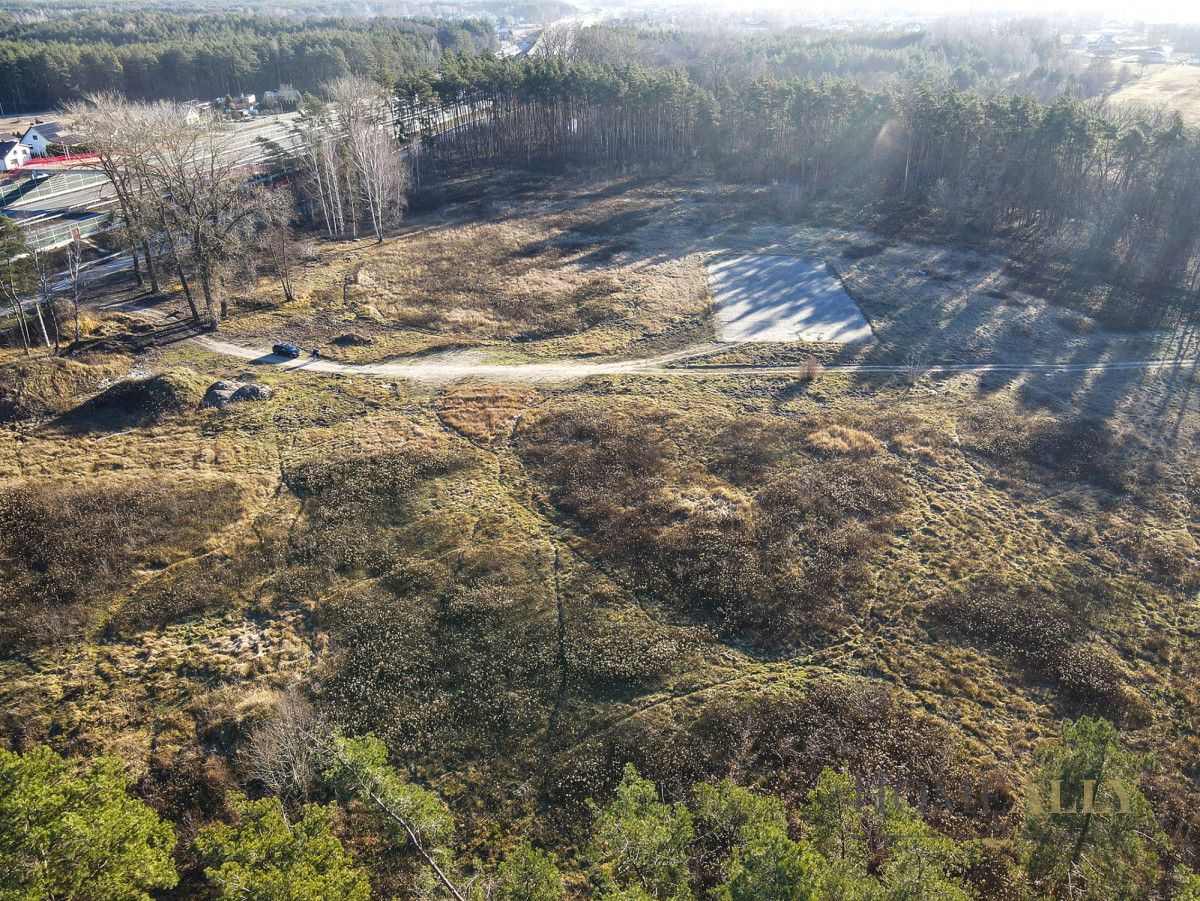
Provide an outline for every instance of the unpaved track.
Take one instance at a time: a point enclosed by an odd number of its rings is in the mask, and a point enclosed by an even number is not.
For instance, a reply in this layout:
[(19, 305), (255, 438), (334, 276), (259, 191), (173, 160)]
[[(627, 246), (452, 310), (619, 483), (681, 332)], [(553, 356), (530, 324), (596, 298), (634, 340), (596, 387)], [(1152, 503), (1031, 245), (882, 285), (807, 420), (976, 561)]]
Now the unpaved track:
[[(809, 377), (815, 374), (812, 365), (688, 365), (688, 361), (731, 348), (729, 344), (708, 344), (643, 359), (606, 362), (583, 360), (507, 364), (483, 362), (466, 356), (399, 362), (352, 364), (321, 358), (303, 357), (293, 360), (273, 354), (269, 348), (244, 346), (201, 335), (192, 340), (211, 352), (291, 370), (363, 376), (385, 379), (405, 379), (433, 383), (450, 382), (472, 377), (495, 381), (560, 383), (598, 376), (705, 377), (735, 375)], [(1187, 359), (1158, 359), (1077, 363), (996, 363), (907, 365), (839, 364), (818, 367), (816, 373), (890, 373), (919, 374), (1055, 372), (1075, 373), (1126, 370), (1138, 371), (1195, 367), (1198, 362)]]

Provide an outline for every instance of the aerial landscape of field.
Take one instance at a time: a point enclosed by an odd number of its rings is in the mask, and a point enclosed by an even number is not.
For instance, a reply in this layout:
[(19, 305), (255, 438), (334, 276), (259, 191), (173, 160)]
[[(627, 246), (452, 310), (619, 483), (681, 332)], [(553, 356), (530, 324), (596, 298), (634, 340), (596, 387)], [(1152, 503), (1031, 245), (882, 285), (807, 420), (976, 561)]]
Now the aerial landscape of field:
[[(15, 110), (0, 202), (0, 899), (452, 899), (456, 901), (916, 899), (1200, 899), (1200, 137), (1182, 87), (1200, 27), (1073, 11), (1038, 16), (775, 10), (514, 3), (270, 5), (56, 2), (44, 10), (21, 0), (0, 15), (0, 101)], [(1125, 53), (1167, 53), (1173, 62), (1122, 80), (1105, 41)]]

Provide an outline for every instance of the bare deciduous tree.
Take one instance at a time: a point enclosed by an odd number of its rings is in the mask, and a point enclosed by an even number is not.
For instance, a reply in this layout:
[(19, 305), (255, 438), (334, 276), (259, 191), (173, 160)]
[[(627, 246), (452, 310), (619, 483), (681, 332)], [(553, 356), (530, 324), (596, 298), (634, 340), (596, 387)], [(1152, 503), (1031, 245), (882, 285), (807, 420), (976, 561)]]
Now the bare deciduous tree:
[(295, 216), (295, 208), (290, 195), (280, 191), (271, 194), (269, 207), (265, 211), (262, 231), (260, 241), (270, 259), (280, 283), (285, 301), (290, 302), (294, 300), (292, 273), (296, 263), (296, 242), (292, 227)]
[(349, 135), (350, 157), (353, 164), (358, 188), (378, 243), (382, 243), (387, 229), (401, 220), (406, 204), (406, 194), (410, 183), (408, 167), (403, 158), (401, 145), (393, 136), (379, 126), (359, 125)]
[(404, 147), (393, 132), (391, 99), (387, 91), (372, 81), (348, 75), (326, 85), (325, 92), (330, 99), (329, 106), (309, 109), (296, 127), (297, 159), (305, 176), (305, 183), (330, 237), (356, 237), (362, 220), (381, 243), (388, 228), (400, 221), (404, 211), (410, 178)]
[(175, 257), (186, 260), (200, 284), (204, 305), (204, 317), (214, 329), (228, 314), (228, 297), (225, 289), (229, 276), (241, 267), (253, 246), (246, 240), (260, 221), (271, 218), (272, 191), (248, 182), (241, 157), (228, 149), (226, 128), (214, 120), (188, 121), (173, 110), (156, 130), (170, 138), (158, 143), (149, 155), (152, 188), (160, 202), (161, 227), (169, 236)]
[(307, 702), (296, 691), (289, 691), (281, 696), (271, 714), (253, 730), (246, 746), (245, 770), (249, 777), (261, 783), (267, 791), (279, 797), (285, 803), (303, 801), (308, 797), (319, 768), (319, 752), (309, 737), (317, 728), (316, 717)]
[(86, 99), (67, 104), (63, 114), (74, 123), (73, 130), (81, 144), (85, 145), (94, 156), (82, 158), (82, 164), (91, 166), (106, 176), (112, 187), (125, 222), (134, 271), (139, 285), (145, 285), (138, 256), (144, 260), (152, 291), (159, 291), (158, 271), (151, 247), (153, 234), (147, 205), (150, 200), (145, 169), (149, 151), (162, 136), (154, 129), (146, 127), (151, 121), (161, 118), (166, 105), (133, 102), (114, 92), (89, 95)]
[(53, 274), (46, 254), (32, 246), (29, 251), (33, 274), (34, 308), (40, 330), (48, 352), (57, 352), (61, 341), (60, 329), (57, 312), (53, 303)]
[(83, 261), (83, 244), (77, 237), (67, 247), (67, 263), (66, 276), (67, 296), (72, 308), (74, 324), (74, 339), (76, 343), (81, 340), (80, 309), (85, 296), (86, 288), (85, 281), (86, 277)]

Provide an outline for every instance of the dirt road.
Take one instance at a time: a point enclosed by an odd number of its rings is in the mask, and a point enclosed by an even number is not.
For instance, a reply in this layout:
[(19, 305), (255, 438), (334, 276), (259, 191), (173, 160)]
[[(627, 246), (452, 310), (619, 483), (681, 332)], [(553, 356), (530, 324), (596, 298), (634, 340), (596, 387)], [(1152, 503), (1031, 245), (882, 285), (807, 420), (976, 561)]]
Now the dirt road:
[[(506, 364), (487, 362), (473, 352), (458, 352), (420, 360), (363, 364), (349, 364), (322, 358), (303, 357), (291, 359), (273, 354), (268, 347), (248, 347), (202, 335), (193, 342), (215, 353), (285, 369), (439, 383), (474, 377), (488, 380), (539, 383), (563, 383), (590, 377), (616, 375), (643, 376), (703, 377), (737, 375), (805, 377), (813, 375), (812, 365), (697, 365), (688, 363), (734, 346), (727, 344), (709, 344), (638, 360), (604, 362), (585, 360)], [(933, 374), (1008, 372), (1075, 372), (1172, 369), (1199, 365), (1191, 359), (1159, 359), (1078, 363), (998, 363), (906, 365), (838, 364), (817, 368), (817, 373), (884, 373)]]

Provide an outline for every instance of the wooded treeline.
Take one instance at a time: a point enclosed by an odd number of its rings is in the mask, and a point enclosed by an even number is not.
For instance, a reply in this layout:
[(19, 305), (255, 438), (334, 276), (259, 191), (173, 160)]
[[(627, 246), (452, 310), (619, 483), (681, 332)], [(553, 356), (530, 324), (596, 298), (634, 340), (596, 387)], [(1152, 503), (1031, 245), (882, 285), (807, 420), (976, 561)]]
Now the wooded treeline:
[(445, 138), (426, 142), (424, 153), (435, 166), (485, 163), (535, 166), (551, 162), (623, 163), (676, 161), (690, 159), (715, 124), (715, 101), (679, 70), (651, 70), (632, 65), (614, 66), (570, 63), (558, 56), (525, 60), (486, 57), (447, 56), (438, 74), (402, 76), (397, 87), (398, 117), (403, 131), (421, 123), (428, 130), (435, 127)]
[(835, 29), (789, 25), (748, 30), (691, 19), (684, 27), (654, 23), (583, 27), (565, 50), (570, 59), (587, 62), (634, 62), (654, 68), (684, 67), (698, 84), (717, 93), (726, 84), (738, 89), (757, 77), (791, 78), (833, 76), (854, 78), (867, 86), (931, 84), (990, 92), (1008, 90), (1048, 99), (1065, 90), (1090, 95), (1097, 92), (1097, 67), (1113, 75), (1113, 65), (1068, 52), (1059, 39), (1066, 26), (1043, 18), (1022, 18), (994, 21), (967, 17), (936, 20), (919, 29)]
[(497, 164), (528, 166), (601, 163), (710, 166), (722, 177), (778, 185), (780, 211), (793, 216), (812, 210), (923, 225), (946, 237), (1029, 242), (1070, 256), (1166, 303), (1183, 291), (1196, 301), (1200, 274), (1200, 138), (1177, 115), (1124, 109), (1062, 93), (1050, 104), (1026, 96), (924, 86), (911, 90), (869, 89), (853, 78), (753, 79), (741, 91), (727, 84), (715, 94), (696, 84), (683, 70), (653, 70), (634, 65), (597, 65), (558, 58), (523, 60), (448, 56), (436, 74), (404, 75), (397, 87), (400, 120), (433, 123), (436, 110), (451, 110), (452, 126), (426, 144), (425, 162), (438, 166)]
[(495, 37), (491, 24), (482, 20), (364, 19), (336, 18), (297, 20), (258, 15), (181, 15), (164, 12), (96, 12), (19, 24), (0, 16), (0, 101), (6, 110), (43, 110), (96, 91), (117, 91), (132, 99), (209, 99), (229, 93), (260, 92), (288, 83), (302, 91), (315, 91), (323, 84), (353, 73), (388, 85), (407, 69), (435, 66), (445, 51), (472, 53), (493, 45)]

